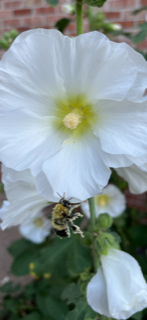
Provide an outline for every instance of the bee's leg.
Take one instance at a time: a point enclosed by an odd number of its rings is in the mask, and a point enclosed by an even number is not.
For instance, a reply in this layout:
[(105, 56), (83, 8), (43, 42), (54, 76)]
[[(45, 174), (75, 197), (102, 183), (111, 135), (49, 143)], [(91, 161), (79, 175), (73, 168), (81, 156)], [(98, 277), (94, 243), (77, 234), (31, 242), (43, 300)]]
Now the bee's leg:
[(71, 221), (69, 221), (69, 223), (74, 234), (78, 234), (83, 238), (84, 237), (83, 233), (80, 228)]
[(75, 205), (71, 205), (71, 207), (69, 211), (71, 212), (75, 209), (81, 206), (79, 205), (81, 204), (77, 204)]
[(69, 214), (68, 213), (67, 218), (69, 221), (73, 221), (79, 217), (83, 217), (83, 214), (82, 214), (78, 212), (75, 213), (71, 214)]

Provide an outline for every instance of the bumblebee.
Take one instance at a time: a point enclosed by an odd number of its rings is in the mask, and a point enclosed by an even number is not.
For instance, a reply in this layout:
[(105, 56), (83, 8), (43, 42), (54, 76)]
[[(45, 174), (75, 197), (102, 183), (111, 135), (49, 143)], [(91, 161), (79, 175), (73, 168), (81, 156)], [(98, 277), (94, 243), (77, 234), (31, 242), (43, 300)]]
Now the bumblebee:
[(61, 238), (70, 237), (70, 235), (71, 235), (69, 226), (70, 226), (73, 233), (81, 235), (81, 237), (84, 237), (83, 233), (77, 225), (75, 225), (73, 221), (79, 217), (80, 217), (84, 216), (80, 213), (72, 213), (72, 212), (75, 208), (79, 207), (79, 203), (78, 205), (71, 205), (70, 201), (68, 201), (72, 199), (71, 197), (69, 200), (65, 199), (65, 195), (62, 197), (59, 195), (61, 198), (59, 202), (54, 208), (52, 214), (52, 226), (55, 233)]

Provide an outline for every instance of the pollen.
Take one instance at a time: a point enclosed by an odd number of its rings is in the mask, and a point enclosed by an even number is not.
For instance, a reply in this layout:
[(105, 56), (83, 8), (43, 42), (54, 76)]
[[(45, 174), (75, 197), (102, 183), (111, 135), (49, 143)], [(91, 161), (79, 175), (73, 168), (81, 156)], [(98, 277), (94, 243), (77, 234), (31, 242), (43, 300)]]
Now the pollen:
[(108, 204), (110, 199), (108, 195), (105, 194), (97, 196), (97, 203), (100, 207), (104, 207)]
[(34, 220), (34, 224), (38, 227), (42, 227), (44, 223), (42, 218), (37, 218)]
[(63, 122), (65, 126), (66, 127), (72, 130), (77, 128), (77, 127), (81, 122), (81, 115), (77, 113), (71, 113), (67, 114), (63, 120)]

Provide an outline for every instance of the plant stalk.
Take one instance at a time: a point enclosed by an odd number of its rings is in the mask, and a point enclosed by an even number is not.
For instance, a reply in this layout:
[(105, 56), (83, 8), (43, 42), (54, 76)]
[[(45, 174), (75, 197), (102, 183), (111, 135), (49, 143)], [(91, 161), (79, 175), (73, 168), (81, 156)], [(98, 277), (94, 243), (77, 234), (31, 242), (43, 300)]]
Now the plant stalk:
[(88, 199), (90, 212), (91, 220), (92, 231), (93, 237), (92, 249), (92, 253), (93, 257), (94, 265), (95, 272), (97, 272), (97, 259), (96, 244), (95, 233), (94, 235), (95, 230), (96, 220), (95, 205), (94, 197)]
[(82, 2), (81, 0), (77, 0), (76, 3), (76, 21), (77, 31), (77, 35), (79, 35), (83, 33), (83, 23), (82, 8)]

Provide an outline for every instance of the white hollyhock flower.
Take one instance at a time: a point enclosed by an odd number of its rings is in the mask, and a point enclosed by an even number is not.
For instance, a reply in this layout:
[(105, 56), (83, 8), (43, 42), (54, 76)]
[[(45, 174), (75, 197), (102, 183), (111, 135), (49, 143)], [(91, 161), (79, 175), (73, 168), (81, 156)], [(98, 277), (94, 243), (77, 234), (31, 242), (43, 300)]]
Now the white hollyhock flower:
[[(125, 197), (121, 191), (115, 186), (111, 184), (108, 185), (108, 186), (104, 188), (102, 193), (94, 197), (95, 201), (96, 218), (97, 217), (103, 213), (107, 213), (114, 217), (114, 218), (122, 214), (126, 207), (126, 201)], [(81, 203), (81, 207), (84, 214), (89, 218), (90, 218), (90, 213), (88, 201), (86, 201)]]
[[(9, 168), (3, 166), (2, 169), (3, 173), (2, 178), (4, 185), (8, 201), (3, 201), (3, 206), (0, 211), (0, 219), (2, 220), (1, 227), (3, 230), (8, 227), (15, 226), (21, 224), (25, 224), (30, 223), (30, 219), (34, 219), (40, 215), (43, 209), (49, 205), (47, 200), (38, 194), (35, 183), (35, 179), (31, 175), (29, 170), (25, 170), (21, 172), (18, 172)], [(56, 197), (53, 201), (58, 201)]]
[(62, 7), (62, 11), (67, 14), (71, 14), (75, 13), (75, 5), (71, 4), (63, 4)]
[(139, 194), (144, 192), (147, 191), (147, 163), (143, 164), (145, 165), (140, 166), (134, 165), (134, 164), (129, 167), (123, 168), (117, 168), (116, 170), (119, 176), (120, 175), (126, 181), (128, 182), (129, 186), (130, 192), (134, 194)]
[(50, 220), (43, 217), (43, 213), (42, 215), (41, 213), (32, 219), (27, 224), (21, 225), (19, 226), (19, 230), (22, 235), (27, 239), (35, 243), (42, 243), (45, 239), (50, 233), (51, 227), (51, 222)]
[(114, 31), (118, 31), (122, 29), (122, 26), (119, 24), (112, 24), (112, 28)]
[(104, 35), (98, 32), (93, 32), (81, 35), (73, 39), (66, 37), (56, 30), (49, 30), (39, 29), (25, 32), (18, 36), (0, 62), (0, 154), (1, 160), (6, 166), (18, 171), (30, 168), (33, 176), (37, 176), (39, 192), (44, 197), (44, 190), (51, 186), (55, 195), (58, 191), (61, 195), (66, 191), (66, 197), (72, 197), (82, 201), (100, 192), (107, 183), (111, 173), (109, 167), (123, 167), (136, 163), (136, 158), (144, 155), (147, 151), (147, 119), (146, 103), (133, 103), (141, 100), (146, 87), (147, 63), (141, 55), (124, 43), (120, 44), (112, 42)]
[(98, 269), (97, 273), (91, 280), (88, 285), (87, 290), (87, 299), (89, 304), (93, 310), (108, 317), (111, 317), (117, 319), (127, 319), (133, 314), (147, 307), (147, 285), (145, 281), (140, 267), (137, 261), (131, 256), (125, 252), (110, 248), (108, 255), (101, 255), (101, 265)]

